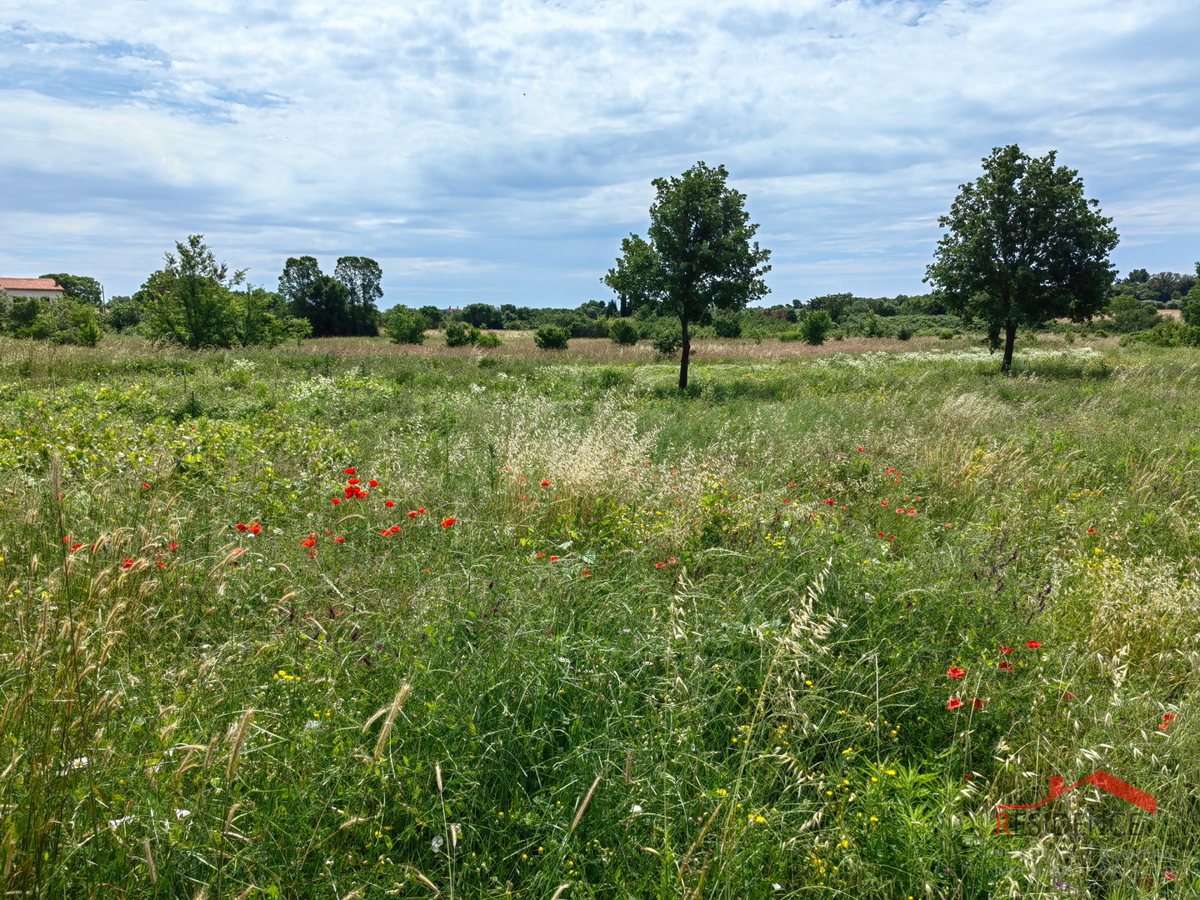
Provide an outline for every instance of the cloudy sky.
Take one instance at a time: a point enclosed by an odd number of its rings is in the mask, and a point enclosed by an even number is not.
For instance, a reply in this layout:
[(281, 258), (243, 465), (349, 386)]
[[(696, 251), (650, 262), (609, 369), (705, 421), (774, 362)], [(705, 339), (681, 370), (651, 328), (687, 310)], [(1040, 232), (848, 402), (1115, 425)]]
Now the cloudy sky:
[(480, 0), (321, 2), (317, 0), (4, 0), (0, 19), (0, 276), (29, 276), (62, 271), (100, 278), (110, 296), (134, 291), (178, 239), (202, 232), (221, 257), (272, 289), (288, 255), (315, 254), (328, 272), (339, 255), (371, 255), (384, 267), (385, 306), (483, 302), (562, 307), (610, 296), (598, 279), (613, 262), (622, 235), (647, 228), (652, 178), (679, 173), (698, 160), (726, 165), (772, 255), (769, 303), (845, 290), (872, 296), (917, 293), (939, 233), (936, 221), (993, 147), (1015, 142), (1031, 154), (1059, 150), (1059, 161), (1077, 170), (1123, 236), (1113, 260), (1120, 269), (1189, 271), (1200, 253), (1200, 5), (1193, 0), (792, 0)]

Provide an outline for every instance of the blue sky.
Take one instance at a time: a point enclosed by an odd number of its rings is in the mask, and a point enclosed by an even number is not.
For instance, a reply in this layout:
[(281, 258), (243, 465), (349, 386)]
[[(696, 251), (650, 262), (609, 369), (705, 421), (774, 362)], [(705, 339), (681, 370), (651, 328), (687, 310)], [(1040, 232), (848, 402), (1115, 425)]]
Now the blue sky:
[(993, 147), (1014, 142), (1076, 169), (1123, 237), (1112, 259), (1120, 269), (1190, 271), (1200, 251), (1200, 9), (1195, 0), (900, 0), (795, 0), (787, 3), (750, 0), (517, 0), (326, 3), (319, 0), (108, 0), (6, 0), (0, 20), (0, 276), (63, 271), (100, 278), (110, 295), (131, 293), (187, 233), (203, 233), (221, 258), (273, 289), (286, 256), (315, 254), (328, 272), (339, 255), (371, 255), (385, 270), (385, 306), (482, 302), (561, 307), (610, 296), (599, 282), (629, 231), (645, 232), (654, 177), (679, 173), (698, 160), (726, 165), (772, 255), (768, 304), (843, 290), (871, 296), (917, 293), (939, 233), (937, 220)]

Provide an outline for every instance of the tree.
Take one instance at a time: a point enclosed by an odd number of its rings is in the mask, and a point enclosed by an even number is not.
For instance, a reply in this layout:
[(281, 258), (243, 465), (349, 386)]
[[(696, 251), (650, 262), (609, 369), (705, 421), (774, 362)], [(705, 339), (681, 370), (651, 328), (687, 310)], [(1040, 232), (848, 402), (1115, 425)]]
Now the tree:
[(208, 347), (229, 347), (239, 342), (237, 334), (237, 312), (231, 297), (231, 288), (244, 280), (245, 270), (231, 272), (225, 263), (218, 263), (213, 252), (203, 241), (203, 235), (190, 235), (186, 242), (176, 242), (176, 254), (166, 253), (164, 257), (166, 265), (148, 279), (139, 295), (146, 301), (149, 331), (152, 337), (175, 341), (193, 350)]
[(342, 257), (337, 260), (333, 276), (347, 289), (348, 334), (358, 336), (377, 336), (380, 315), (377, 304), (384, 297), (381, 286), (382, 272), (378, 262), (366, 257)]
[(345, 336), (353, 333), (349, 330), (349, 293), (346, 287), (332, 276), (319, 275), (310, 286), (307, 295), (305, 317), (311, 322), (314, 336), (320, 337), (333, 336)]
[(940, 291), (948, 307), (986, 324), (992, 349), (1000, 347), (1000, 333), (1004, 333), (1003, 373), (1010, 373), (1015, 339), (1018, 327), (1036, 327), (1050, 319), (1064, 317), (1080, 323), (1103, 309), (1116, 272), (1107, 257), (1120, 238), (1097, 208), (1098, 201), (1085, 199), (1083, 184), (1076, 171), (1056, 164), (1054, 150), (1041, 158), (1028, 157), (1016, 144), (995, 150), (983, 162), (984, 174), (976, 181), (962, 186), (949, 214), (939, 219), (939, 225), (950, 230), (939, 242), (933, 263), (928, 266), (925, 279)]
[(60, 274), (47, 274), (38, 277), (55, 279), (64, 290), (65, 296), (88, 304), (96, 308), (103, 307), (103, 287), (96, 279), (86, 276), (78, 276), (62, 273)]
[(472, 303), (462, 309), (462, 320), (468, 324), (480, 329), (504, 329), (504, 320), (501, 310), (489, 304), (483, 303)]
[(288, 257), (283, 272), (279, 279), (279, 292), (288, 304), (294, 316), (307, 318), (308, 314), (310, 293), (315, 282), (322, 274), (318, 261), (313, 256), (305, 256), (298, 258)]
[(810, 345), (817, 346), (824, 344), (828, 332), (832, 329), (834, 322), (830, 314), (822, 308), (806, 316), (799, 329), (801, 337)]
[(384, 315), (384, 326), (393, 342), (399, 344), (422, 344), (425, 338), (425, 331), (432, 327), (429, 319), (420, 312), (416, 312), (400, 306), (395, 306)]
[(622, 256), (602, 280), (621, 298), (622, 313), (644, 306), (679, 319), (682, 339), (679, 385), (681, 390), (687, 387), (690, 350), (689, 324), (708, 320), (714, 309), (740, 309), (769, 292), (761, 277), (771, 268), (765, 264), (770, 252), (751, 242), (758, 226), (748, 222), (749, 216), (744, 209), (745, 195), (727, 186), (728, 173), (723, 165), (713, 169), (700, 162), (678, 177), (654, 179), (657, 196), (650, 210), (649, 242), (633, 233), (621, 243)]

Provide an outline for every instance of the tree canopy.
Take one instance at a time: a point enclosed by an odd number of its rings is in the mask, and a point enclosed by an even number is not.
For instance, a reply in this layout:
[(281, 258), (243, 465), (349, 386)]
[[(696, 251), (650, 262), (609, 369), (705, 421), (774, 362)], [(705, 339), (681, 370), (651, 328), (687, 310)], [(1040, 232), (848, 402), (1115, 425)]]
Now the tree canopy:
[(1016, 145), (995, 149), (983, 162), (984, 174), (974, 182), (962, 185), (948, 215), (940, 217), (938, 225), (949, 230), (940, 241), (925, 278), (939, 291), (949, 308), (985, 323), (992, 347), (998, 347), (1003, 333), (1003, 372), (1010, 372), (1017, 328), (1035, 327), (1055, 317), (1084, 321), (1104, 308), (1115, 271), (1107, 258), (1120, 239), (1116, 231), (1098, 209), (1098, 201), (1085, 199), (1083, 184), (1076, 171), (1056, 164), (1054, 150), (1039, 158), (1029, 157)]
[(279, 288), (294, 316), (305, 318), (312, 324), (314, 336), (377, 336), (380, 314), (377, 304), (383, 295), (381, 287), (382, 271), (377, 262), (365, 257), (342, 257), (338, 259), (333, 276), (323, 274), (317, 259), (311, 256), (288, 257), (279, 280)]
[(65, 273), (47, 274), (38, 277), (55, 279), (64, 290), (65, 295), (70, 298), (84, 302), (99, 309), (103, 304), (103, 286), (95, 279), (88, 276), (78, 276)]
[(746, 196), (726, 185), (728, 173), (723, 164), (713, 169), (701, 161), (678, 177), (655, 179), (656, 197), (650, 209), (649, 241), (633, 233), (621, 243), (622, 256), (601, 280), (620, 297), (622, 311), (649, 307), (680, 320), (682, 342), (679, 389), (687, 388), (690, 349), (689, 325), (708, 321), (714, 309), (740, 309), (770, 292), (761, 277), (771, 268), (765, 264), (770, 253), (751, 240), (759, 226), (750, 223), (744, 207)]

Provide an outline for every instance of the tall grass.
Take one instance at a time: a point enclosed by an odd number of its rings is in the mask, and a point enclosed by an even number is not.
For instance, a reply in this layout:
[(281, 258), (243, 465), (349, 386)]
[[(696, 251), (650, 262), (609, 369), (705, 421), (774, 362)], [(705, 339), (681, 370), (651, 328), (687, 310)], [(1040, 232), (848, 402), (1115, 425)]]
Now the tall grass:
[[(949, 898), (1195, 894), (1195, 786), (1200, 759), (1192, 700), (1200, 669), (1196, 420), (1200, 371), (1187, 350), (1028, 348), (1008, 379), (970, 349), (782, 359), (700, 355), (691, 396), (678, 396), (671, 364), (495, 352), (492, 361), (361, 342), (314, 354), (308, 346), (242, 354), (171, 354), (127, 342), (106, 352), (0, 343), (0, 661), (0, 864), (9, 896), (240, 897)], [(996, 804), (1031, 804), (1046, 797), (1051, 776), (1074, 782), (1100, 768), (1158, 798), (1155, 816), (1088, 786), (1008, 820), (1010, 834), (997, 834)]]

